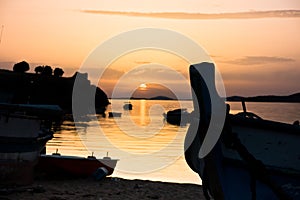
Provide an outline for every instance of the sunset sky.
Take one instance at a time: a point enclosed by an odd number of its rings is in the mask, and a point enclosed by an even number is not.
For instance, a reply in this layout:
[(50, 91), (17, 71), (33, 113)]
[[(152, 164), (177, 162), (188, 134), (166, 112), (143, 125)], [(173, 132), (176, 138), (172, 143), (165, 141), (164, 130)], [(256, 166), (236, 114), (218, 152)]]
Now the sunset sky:
[[(146, 27), (172, 30), (186, 36), (204, 48), (214, 61), (220, 71), (224, 81), (227, 96), (238, 95), (248, 96), (269, 94), (284, 95), (300, 92), (299, 80), (300, 74), (300, 0), (268, 0), (264, 1), (256, 0), (249, 1), (227, 0), (214, 0), (210, 1), (196, 0), (109, 0), (75, 0), (69, 1), (47, 0), (0, 0), (0, 27), (2, 31), (0, 47), (0, 68), (11, 69), (13, 64), (25, 60), (30, 63), (32, 73), (36, 66), (40, 64), (63, 68), (65, 72), (64, 76), (70, 76), (79, 69), (91, 52), (105, 41), (114, 36), (124, 32)], [(188, 71), (189, 62), (171, 53), (155, 50), (141, 50), (121, 56), (113, 62), (100, 80), (99, 86), (110, 96), (115, 85), (122, 75), (138, 66), (155, 63), (155, 68), (150, 65), (145, 68), (142, 76), (137, 77), (132, 76), (131, 80), (138, 78), (142, 83), (143, 75), (146, 80), (148, 76), (156, 76), (156, 83), (149, 83), (147, 88), (143, 88), (144, 93), (160, 84), (160, 79), (169, 79), (164, 70), (159, 70), (159, 65), (170, 66), (188, 79)], [(178, 91), (188, 97), (186, 85), (178, 83)], [(128, 84), (139, 89), (140, 83), (133, 81)], [(90, 79), (96, 79), (100, 78), (89, 74)], [(92, 66), (94, 71), (99, 67), (105, 66)]]

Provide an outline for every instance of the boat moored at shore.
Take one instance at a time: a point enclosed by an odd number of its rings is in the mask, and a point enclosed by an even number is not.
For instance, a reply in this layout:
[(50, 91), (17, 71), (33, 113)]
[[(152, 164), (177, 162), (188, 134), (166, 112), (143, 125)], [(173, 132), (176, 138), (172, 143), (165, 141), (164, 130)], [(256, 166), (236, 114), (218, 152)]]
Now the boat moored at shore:
[(73, 156), (61, 155), (57, 152), (51, 155), (40, 155), (38, 163), (36, 167), (37, 171), (44, 173), (47, 175), (53, 175), (57, 176), (64, 175), (62, 176), (83, 177), (87, 177), (91, 176), (96, 173), (98, 168), (105, 168), (106, 175), (111, 175), (115, 169), (118, 159), (113, 159), (107, 156), (100, 159), (92, 155), (87, 157)]
[(58, 120), (62, 113), (62, 110), (57, 106), (18, 104), (11, 104), (1, 103), (0, 107), (0, 175), (1, 183), (6, 184), (30, 184), (33, 180), (33, 168), (37, 161), (39, 155), (45, 147), (47, 141), (53, 138), (52, 124), (54, 120)]
[[(214, 101), (225, 107), (226, 112), (224, 126), (220, 133), (212, 133), (221, 135), (220, 136), (213, 148), (205, 157), (201, 158), (199, 156), (200, 149), (205, 141), (211, 123), (212, 115), (217, 114), (212, 112), (212, 93), (208, 88), (212, 88), (210, 84), (214, 84), (214, 65), (211, 63), (202, 63), (190, 66), (190, 71), (191, 85), (194, 91), (193, 102), (196, 109), (187, 134), (185, 144), (185, 158), (191, 169), (199, 174), (202, 180), (204, 194), (207, 199), (233, 200), (248, 199), (255, 199), (259, 200), (270, 199), (300, 199), (300, 151), (299, 147), (300, 141), (300, 126), (296, 124), (289, 124), (273, 121), (263, 119), (255, 114), (247, 111), (245, 103), (243, 103), (243, 112), (234, 115), (229, 113), (230, 109), (229, 105), (226, 106), (224, 99), (213, 95)], [(204, 78), (199, 72), (207, 71), (212, 81), (211, 83), (206, 83)], [(216, 93), (216, 89), (212, 92)]]
[(133, 105), (129, 102), (125, 102), (123, 106), (123, 109), (126, 110), (132, 110), (133, 109)]
[(188, 109), (174, 109), (176, 110), (171, 110), (166, 113), (163, 113), (163, 115), (166, 121), (171, 124), (176, 125), (187, 125), (185, 124), (190, 123), (190, 116), (191, 114), (186, 110)]

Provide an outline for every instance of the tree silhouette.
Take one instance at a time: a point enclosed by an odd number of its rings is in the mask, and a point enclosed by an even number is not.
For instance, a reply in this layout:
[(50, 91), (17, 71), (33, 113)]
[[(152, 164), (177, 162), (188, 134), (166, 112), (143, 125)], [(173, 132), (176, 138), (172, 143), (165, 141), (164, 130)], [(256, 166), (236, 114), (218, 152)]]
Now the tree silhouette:
[(44, 68), (43, 66), (37, 66), (35, 69), (36, 74), (41, 74), (43, 72)]
[(62, 76), (64, 73), (63, 69), (59, 68), (55, 68), (54, 71), (54, 76), (58, 77), (62, 77)]
[(44, 65), (42, 73), (40, 74), (44, 75), (48, 75), (48, 76), (52, 75), (53, 70), (52, 70), (51, 66), (47, 66), (49, 65), (45, 66)]
[(13, 69), (14, 72), (24, 73), (30, 69), (29, 64), (25, 61), (24, 61), (14, 64)]

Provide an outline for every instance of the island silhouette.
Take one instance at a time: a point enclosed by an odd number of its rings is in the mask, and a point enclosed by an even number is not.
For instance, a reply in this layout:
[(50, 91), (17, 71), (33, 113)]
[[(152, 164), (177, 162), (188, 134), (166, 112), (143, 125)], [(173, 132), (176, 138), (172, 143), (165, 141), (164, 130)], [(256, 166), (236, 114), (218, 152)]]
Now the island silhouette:
[(72, 113), (72, 98), (73, 88), (76, 77), (80, 76), (81, 80), (88, 90), (95, 90), (95, 109), (98, 114), (104, 114), (106, 108), (109, 103), (107, 96), (99, 87), (92, 85), (88, 79), (88, 74), (86, 73), (75, 72), (74, 76), (68, 77), (62, 77), (64, 71), (60, 68), (56, 68), (53, 70), (51, 66), (37, 66), (35, 69), (35, 73), (28, 73), (30, 66), (26, 61), (24, 61), (17, 63), (13, 66), (13, 71), (10, 70), (0, 69), (0, 102), (4, 103), (23, 104), (38, 104), (59, 105), (67, 115)]
[(254, 96), (250, 97), (236, 96), (227, 97), (226, 100), (229, 101), (235, 102), (236, 101), (240, 101), (255, 102), (278, 102), (295, 103), (299, 103), (300, 101), (300, 93), (294, 93), (294, 94), (282, 96), (274, 95), (270, 95)]

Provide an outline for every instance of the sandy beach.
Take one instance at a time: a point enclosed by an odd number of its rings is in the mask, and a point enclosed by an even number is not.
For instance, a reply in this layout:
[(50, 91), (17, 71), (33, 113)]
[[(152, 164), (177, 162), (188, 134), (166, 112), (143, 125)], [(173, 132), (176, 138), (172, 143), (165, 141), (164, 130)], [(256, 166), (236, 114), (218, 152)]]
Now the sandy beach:
[(118, 178), (114, 178), (108, 177), (100, 181), (96, 181), (91, 178), (70, 179), (44, 178), (44, 177), (34, 181), (32, 185), (27, 186), (11, 187), (7, 188), (3, 187), (0, 190), (0, 200), (27, 200), (31, 199), (46, 200), (67, 200), (72, 199), (105, 200), (130, 199), (128, 200), (143, 199), (161, 199), (165, 200), (184, 199), (198, 199), (200, 200), (205, 199), (202, 193), (202, 188), (200, 185), (192, 184), (184, 184), (160, 182), (140, 180), (129, 180)]

